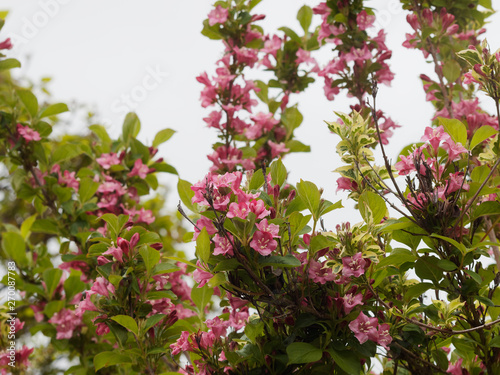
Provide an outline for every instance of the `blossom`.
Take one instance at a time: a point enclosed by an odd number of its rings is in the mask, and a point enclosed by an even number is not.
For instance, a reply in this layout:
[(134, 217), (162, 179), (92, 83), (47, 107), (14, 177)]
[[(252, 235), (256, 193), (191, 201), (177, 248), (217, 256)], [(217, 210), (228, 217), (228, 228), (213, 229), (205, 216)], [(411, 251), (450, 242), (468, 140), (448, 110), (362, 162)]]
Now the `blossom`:
[(86, 297), (85, 299), (80, 302), (78, 306), (75, 310), (75, 316), (77, 317), (81, 317), (85, 311), (99, 311), (97, 308), (90, 299), (90, 295), (91, 297), (90, 291), (85, 291)]
[(428, 127), (425, 130), (424, 135), (420, 140), (429, 142), (433, 149), (436, 154), (441, 142), (446, 142), (451, 140), (450, 136), (446, 133), (443, 126), (440, 126), (436, 128)]
[(35, 141), (40, 141), (41, 139), (40, 134), (36, 131), (32, 129), (28, 126), (24, 126), (18, 123), (17, 126), (17, 132), (24, 138), (26, 142)]
[(98, 294), (107, 297), (109, 297), (109, 293), (115, 293), (115, 287), (107, 280), (103, 277), (97, 277), (91, 288), (90, 293), (91, 294)]
[(337, 186), (336, 192), (337, 192), (342, 189), (342, 190), (351, 191), (356, 191), (358, 188), (358, 184), (354, 181), (346, 177), (341, 177), (337, 179), (337, 183), (338, 187)]
[(273, 235), (268, 232), (258, 231), (254, 233), (251, 243), (250, 241), (250, 247), (252, 248), (260, 254), (264, 256), (267, 256), (271, 254), (273, 250), (275, 250), (277, 246), (277, 241), (273, 239)]
[(121, 248), (112, 246), (110, 247), (109, 247), (107, 251), (103, 252), (102, 255), (110, 255), (112, 256), (121, 263), (123, 263), (123, 252)]
[(290, 149), (286, 148), (285, 143), (281, 142), (282, 143), (275, 143), (269, 140), (268, 143), (269, 146), (271, 150), (271, 157), (274, 158), (283, 153), (285, 153), (289, 151), (289, 150)]
[(249, 206), (246, 202), (239, 202), (241, 203), (232, 202), (229, 207), (229, 210), (226, 216), (229, 218), (232, 218), (237, 217), (241, 219), (246, 219), (247, 216), (250, 211)]
[(213, 26), (218, 23), (221, 24), (226, 22), (228, 18), (228, 9), (224, 8), (220, 5), (217, 6), (217, 7), (208, 14), (209, 26)]
[(265, 208), (265, 204), (263, 200), (259, 199), (258, 199), (251, 201), (249, 205), (251, 211), (255, 214), (257, 219), (262, 219), (269, 215), (270, 211)]
[(229, 324), (227, 321), (223, 321), (218, 317), (213, 318), (215, 319), (207, 320), (205, 323), (209, 329), (210, 327), (212, 332), (217, 337), (225, 336), (228, 328)]
[(413, 157), (413, 153), (408, 156), (400, 155), (401, 160), (394, 165), (395, 168), (398, 172), (400, 176), (408, 174), (416, 170), (415, 169)]
[(233, 250), (233, 248), (231, 244), (233, 240), (232, 235), (228, 233), (227, 236), (230, 238), (222, 237), (217, 234), (214, 236), (213, 241), (215, 244), (215, 246), (213, 254), (216, 255), (226, 255), (230, 256), (234, 255)]
[(149, 167), (143, 163), (141, 159), (137, 159), (134, 164), (134, 166), (132, 170), (128, 175), (129, 177), (138, 176), (143, 179), (145, 179), (149, 171)]
[(362, 256), (362, 253), (357, 253), (351, 257), (342, 257), (343, 268), (342, 272), (343, 276), (347, 277), (351, 276), (358, 277), (364, 274), (366, 263)]
[[(200, 268), (196, 268), (196, 269), (193, 273), (193, 279), (199, 284), (198, 287), (199, 288), (203, 287), (213, 276), (211, 273)], [(197, 262), (197, 266), (200, 267), (202, 266), (200, 262), (198, 260)]]
[(75, 311), (64, 308), (56, 313), (49, 319), (49, 323), (56, 325), (57, 334), (55, 339), (69, 339), (72, 337), (74, 330), (78, 328), (81, 323), (81, 316), (77, 318)]
[(275, 224), (272, 224), (268, 223), (267, 219), (263, 219), (261, 222), (256, 224), (256, 226), (260, 231), (264, 232), (268, 232), (275, 238), (279, 238), (280, 236), (278, 235), (279, 231), (279, 226)]
[(365, 30), (373, 25), (373, 24), (375, 20), (375, 16), (373, 15), (368, 15), (366, 11), (367, 10), (362, 10), (357, 16), (356, 18), (357, 24), (360, 30)]
[(377, 325), (378, 327), (378, 322), (377, 318), (370, 318), (361, 311), (357, 318), (349, 323), (349, 327), (356, 337), (361, 344), (365, 343), (369, 339), (373, 341), (377, 341), (378, 336)]
[(194, 349), (193, 345), (192, 345), (188, 339), (189, 339), (189, 332), (187, 331), (183, 331), (180, 336), (176, 343), (169, 345), (172, 350), (171, 355), (176, 355), (184, 351), (190, 351)]
[(58, 182), (59, 184), (64, 185), (64, 184), (68, 187), (72, 188), (76, 191), (78, 190), (79, 186), (79, 182), (75, 177), (75, 172), (70, 172), (66, 169), (61, 175), (59, 172), (59, 177)]
[(386, 346), (392, 342), (392, 338), (389, 333), (389, 331), (390, 325), (385, 323), (380, 325), (379, 324), (378, 331), (377, 343), (382, 346), (387, 350), (389, 350), (388, 346)]
[(343, 304), (343, 308), (346, 314), (349, 314), (355, 306), (359, 305), (363, 305), (362, 298), (363, 300), (363, 295), (360, 293), (356, 294), (354, 297), (352, 293), (350, 293), (345, 295), (342, 299)]
[(117, 154), (115, 153), (102, 153), (100, 157), (96, 159), (99, 165), (105, 169), (109, 169), (114, 165), (120, 164), (120, 160)]
[(12, 46), (11, 40), (12, 39), (8, 38), (7, 39), (0, 43), (0, 50), (7, 49), (12, 49), (13, 45)]

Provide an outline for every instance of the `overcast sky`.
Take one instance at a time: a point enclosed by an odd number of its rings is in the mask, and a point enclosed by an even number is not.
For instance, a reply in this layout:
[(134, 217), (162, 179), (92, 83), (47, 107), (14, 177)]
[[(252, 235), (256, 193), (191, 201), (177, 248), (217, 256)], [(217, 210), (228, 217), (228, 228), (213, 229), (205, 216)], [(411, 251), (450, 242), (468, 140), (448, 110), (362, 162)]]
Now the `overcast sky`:
[[(24, 67), (16, 74), (36, 81), (47, 76), (54, 78), (49, 87), (55, 101), (70, 102), (74, 100), (95, 110), (112, 136), (118, 137), (124, 116), (129, 111), (137, 111), (142, 123), (141, 140), (150, 143), (158, 130), (169, 126), (177, 131), (173, 138), (160, 148), (160, 154), (179, 171), (181, 177), (193, 183), (203, 178), (211, 164), (206, 158), (216, 137), (215, 129), (207, 129), (202, 119), (211, 111), (200, 106), (199, 97), (202, 86), (194, 78), (205, 70), (211, 76), (215, 69), (215, 62), (222, 56), (222, 43), (201, 36), (202, 23), (211, 7), (212, 1), (134, 0), (38, 0), (1, 0), (0, 8), (11, 11), (0, 38), (12, 37), (15, 47), (8, 55), (19, 59)], [(432, 66), (425, 62), (420, 52), (403, 48), (404, 34), (411, 31), (397, 0), (373, 0), (366, 3), (377, 10), (378, 22), (388, 33), (387, 46), (394, 51), (390, 64), (396, 75), (391, 87), (382, 86), (379, 91), (378, 106), (403, 127), (395, 131), (388, 154), (395, 159), (402, 147), (420, 138), (432, 115), (432, 106), (427, 102), (418, 76), (423, 72), (433, 77)], [(352, 101), (342, 96), (330, 103), (323, 97), (322, 80), (299, 96), (292, 96), (291, 103), (299, 101), (299, 108), (304, 116), (304, 122), (296, 132), (297, 138), (312, 147), (312, 153), (288, 155), (284, 161), (293, 184), (300, 179), (309, 180), (324, 188), (326, 198), (335, 201), (347, 195), (335, 195), (337, 174), (330, 172), (341, 165), (334, 149), (339, 138), (329, 133), (323, 121), (335, 121), (334, 111), (348, 112)], [(314, 7), (317, 1), (267, 0), (257, 6), (254, 11), (268, 15), (261, 24), (268, 33), (284, 25), (301, 30), (295, 18), (297, 10), (305, 3)], [(494, 15), (486, 35), (493, 49), (500, 47), (500, 16)], [(358, 221), (350, 208), (328, 214), (327, 228), (346, 220)], [(169, 205), (174, 206), (178, 200), (175, 188), (176, 178), (163, 179), (170, 184)], [(318, 58), (323, 61), (331, 54), (326, 49)]]

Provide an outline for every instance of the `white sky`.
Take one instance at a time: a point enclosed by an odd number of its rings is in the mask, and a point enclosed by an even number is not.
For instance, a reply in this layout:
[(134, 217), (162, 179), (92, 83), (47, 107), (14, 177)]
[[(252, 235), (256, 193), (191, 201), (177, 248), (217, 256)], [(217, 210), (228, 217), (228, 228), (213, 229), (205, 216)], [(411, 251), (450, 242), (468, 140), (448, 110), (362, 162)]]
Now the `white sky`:
[[(205, 70), (212, 77), (216, 62), (222, 55), (222, 43), (201, 36), (202, 22), (211, 8), (212, 1), (124, 0), (38, 0), (0, 0), (0, 8), (11, 11), (0, 37), (0, 41), (10, 36), (17, 45), (7, 55), (18, 58), (24, 64), (19, 76), (26, 76), (35, 81), (47, 76), (54, 78), (49, 87), (55, 101), (89, 104), (107, 124), (111, 136), (118, 136), (124, 116), (128, 110), (137, 111), (142, 123), (141, 140), (150, 143), (158, 130), (169, 127), (178, 132), (160, 148), (159, 154), (179, 170), (180, 177), (193, 183), (203, 178), (211, 164), (206, 158), (216, 137), (216, 130), (207, 128), (202, 120), (210, 111), (201, 107), (199, 97), (202, 86), (194, 78)], [(432, 106), (427, 102), (418, 75), (425, 73), (433, 77), (432, 66), (425, 63), (420, 51), (403, 49), (404, 33), (411, 31), (397, 0), (373, 0), (366, 3), (377, 10), (378, 22), (388, 32), (387, 46), (394, 51), (390, 64), (396, 75), (391, 87), (381, 86), (377, 105), (403, 127), (395, 131), (388, 154), (394, 159), (402, 147), (420, 138), (432, 115)], [(312, 152), (289, 155), (284, 159), (292, 184), (301, 179), (312, 181), (325, 189), (324, 197), (332, 201), (345, 198), (345, 194), (335, 195), (337, 174), (330, 172), (341, 165), (334, 149), (339, 139), (330, 133), (323, 121), (335, 121), (334, 111), (348, 112), (352, 101), (340, 96), (331, 103), (324, 98), (321, 80), (302, 95), (292, 97), (291, 102), (300, 101), (299, 108), (304, 116), (304, 122), (296, 132), (297, 139), (312, 147)], [(300, 27), (295, 18), (297, 10), (305, 3), (314, 7), (319, 1), (267, 0), (257, 6), (254, 11), (268, 15), (261, 24), (268, 33), (285, 24), (298, 31)], [(493, 50), (500, 47), (500, 16), (491, 16), (486, 36)], [(329, 214), (326, 219), (327, 229), (346, 220), (359, 221), (351, 208)], [(168, 202), (173, 207), (178, 201), (175, 177), (162, 178), (172, 187)], [(136, 98), (126, 107), (124, 95)], [(326, 47), (320, 59), (330, 55)]]

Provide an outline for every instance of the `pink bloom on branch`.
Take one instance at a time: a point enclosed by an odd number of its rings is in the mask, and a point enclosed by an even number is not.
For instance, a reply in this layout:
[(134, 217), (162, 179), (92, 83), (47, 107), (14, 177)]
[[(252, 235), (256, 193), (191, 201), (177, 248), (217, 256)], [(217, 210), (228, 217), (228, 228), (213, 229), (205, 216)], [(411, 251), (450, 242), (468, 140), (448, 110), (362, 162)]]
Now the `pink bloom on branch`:
[(32, 129), (28, 126), (24, 126), (18, 123), (17, 126), (17, 130), (18, 134), (22, 136), (24, 138), (26, 142), (35, 141), (40, 141), (41, 139), (40, 134), (36, 131)]
[(55, 339), (69, 339), (72, 337), (74, 330), (78, 328), (81, 323), (81, 317), (77, 317), (74, 311), (65, 308), (54, 314), (48, 322), (56, 325), (57, 334)]
[(10, 38), (7, 38), (7, 39), (0, 43), (0, 50), (7, 49), (11, 49), (13, 46)]
[(123, 252), (121, 248), (112, 246), (110, 247), (109, 247), (107, 251), (103, 252), (102, 255), (110, 255), (112, 256), (121, 263), (123, 263)]
[(109, 169), (114, 165), (120, 164), (120, 160), (117, 154), (115, 153), (105, 153), (95, 160), (105, 169)]
[(275, 143), (269, 140), (268, 143), (269, 146), (271, 150), (271, 157), (274, 158), (285, 153), (289, 151), (289, 150), (290, 149), (286, 148), (285, 143), (281, 142), (282, 143)]
[(234, 256), (233, 249), (233, 248), (231, 244), (233, 240), (233, 239), (232, 235), (228, 233), (227, 236), (230, 238), (222, 237), (217, 234), (214, 236), (213, 241), (215, 244), (215, 246), (213, 254), (216, 255)]
[(358, 277), (364, 274), (367, 263), (363, 258), (361, 253), (357, 253), (351, 257), (342, 257), (343, 268), (342, 272), (343, 276), (348, 277), (353, 276)]
[[(204, 270), (199, 268), (195, 268), (197, 269), (193, 272), (193, 279), (199, 284), (198, 287), (199, 288), (203, 287), (213, 276), (210, 272)], [(200, 262), (201, 261), (197, 261), (197, 266), (200, 267), (202, 266)]]
[(461, 154), (466, 153), (468, 152), (466, 148), (461, 145), (461, 143), (457, 143), (453, 142), (450, 138), (450, 140), (445, 142), (443, 146), (443, 147), (448, 153), (448, 159), (454, 161), (458, 159)]
[(279, 238), (280, 236), (278, 235), (279, 231), (279, 226), (275, 224), (269, 224), (267, 220), (268, 219), (263, 219), (261, 222), (256, 224), (256, 226), (260, 231), (269, 233), (275, 238)]
[(176, 343), (169, 345), (172, 350), (171, 355), (176, 355), (184, 351), (190, 351), (194, 349), (193, 345), (189, 342), (189, 332), (187, 331), (183, 331), (180, 336)]
[(310, 63), (315, 64), (316, 62), (316, 60), (310, 56), (310, 51), (303, 50), (302, 47), (301, 49), (300, 47), (296, 53), (296, 58), (297, 56), (296, 62), (297, 64), (306, 63)]
[(260, 254), (264, 256), (267, 256), (271, 254), (273, 250), (275, 250), (277, 246), (277, 241), (273, 239), (273, 235), (268, 232), (258, 231), (254, 233), (251, 243), (250, 241), (250, 247), (252, 248)]
[(262, 219), (269, 215), (270, 211), (265, 208), (265, 204), (263, 200), (259, 199), (250, 202), (249, 206), (251, 211), (252, 212), (256, 215), (257, 219)]
[(365, 9), (358, 14), (356, 19), (357, 23), (358, 26), (360, 30), (365, 30), (370, 27), (374, 25), (373, 24), (375, 20), (375, 16), (373, 15), (368, 15)]
[(91, 293), (90, 295), (90, 291), (86, 291), (85, 294), (86, 294), (86, 298), (80, 302), (78, 306), (75, 311), (75, 316), (77, 317), (81, 317), (85, 311), (99, 311), (97, 308), (90, 299)]
[(379, 324), (378, 331), (377, 343), (382, 346), (387, 350), (389, 350), (389, 349), (388, 345), (392, 342), (392, 338), (389, 333), (390, 324), (385, 323), (380, 325)]
[(281, 48), (282, 40), (277, 35), (273, 35), (271, 39), (268, 35), (267, 39), (268, 38), (264, 43), (264, 48), (260, 51), (272, 55), (276, 58), (277, 51)]
[(354, 294), (350, 293), (345, 295), (342, 299), (343, 304), (343, 308), (346, 314), (349, 314), (355, 306), (359, 305), (363, 305), (363, 295), (360, 293), (354, 296), (352, 295)]
[(115, 287), (107, 280), (103, 277), (97, 277), (94, 283), (91, 288), (90, 294), (97, 294), (101, 295), (105, 297), (109, 297), (109, 293), (115, 293)]
[(349, 323), (349, 327), (356, 337), (361, 344), (365, 343), (369, 339), (373, 341), (377, 341), (378, 336), (377, 325), (378, 327), (378, 322), (377, 318), (370, 318), (361, 311), (357, 318)]
[(414, 165), (413, 154), (407, 155), (409, 156), (400, 155), (401, 160), (394, 165), (395, 168), (400, 176), (409, 174), (410, 173), (416, 170)]
[(247, 216), (250, 211), (249, 206), (246, 202), (242, 202), (240, 203), (232, 202), (229, 207), (229, 211), (227, 214), (227, 218), (232, 218), (237, 217), (241, 219), (246, 219)]
[(222, 24), (226, 22), (228, 18), (228, 10), (220, 5), (217, 6), (217, 7), (208, 14), (209, 26), (213, 26), (218, 23)]
[(346, 177), (341, 177), (337, 179), (337, 183), (338, 187), (337, 186), (336, 193), (340, 190), (351, 191), (356, 191), (358, 188), (358, 184), (354, 181)]
[(63, 174), (59, 174), (59, 176), (58, 183), (62, 185), (64, 185), (64, 184), (68, 187), (72, 188), (76, 191), (78, 190), (79, 186), (79, 182), (75, 177), (75, 172), (70, 172), (66, 169)]
[(137, 159), (134, 164), (134, 166), (132, 170), (128, 175), (129, 177), (138, 176), (143, 179), (145, 179), (149, 171), (149, 167), (143, 163), (141, 159)]

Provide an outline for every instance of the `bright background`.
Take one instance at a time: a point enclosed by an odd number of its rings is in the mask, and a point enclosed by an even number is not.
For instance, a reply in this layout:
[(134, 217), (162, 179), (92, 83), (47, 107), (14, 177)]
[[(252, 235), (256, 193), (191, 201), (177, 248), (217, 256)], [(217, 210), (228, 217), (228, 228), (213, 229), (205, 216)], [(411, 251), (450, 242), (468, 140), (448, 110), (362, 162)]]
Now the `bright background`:
[[(2, 0), (0, 8), (10, 10), (0, 41), (10, 36), (15, 46), (7, 55), (20, 59), (23, 66), (15, 75), (37, 82), (43, 77), (54, 77), (49, 87), (54, 100), (69, 103), (74, 110), (83, 103), (97, 113), (97, 119), (104, 123), (112, 136), (119, 136), (124, 115), (129, 111), (137, 111), (142, 123), (141, 140), (150, 143), (158, 130), (169, 127), (177, 131), (173, 138), (161, 147), (159, 154), (179, 170), (180, 177), (193, 183), (203, 178), (211, 164), (206, 157), (216, 139), (216, 130), (207, 128), (202, 120), (210, 111), (201, 107), (198, 97), (202, 87), (194, 78), (205, 70), (211, 76), (215, 69), (215, 63), (222, 55), (222, 43), (201, 36), (202, 22), (211, 8), (212, 1), (118, 0), (38, 0)], [(377, 11), (377, 27), (368, 31), (374, 33), (382, 26), (387, 32), (387, 45), (394, 52), (389, 64), (396, 75), (391, 87), (380, 86), (377, 106), (403, 127), (395, 131), (388, 153), (394, 161), (402, 147), (419, 139), (433, 114), (432, 105), (426, 102), (419, 75), (425, 73), (434, 78), (433, 65), (425, 63), (421, 52), (403, 48), (404, 34), (411, 31), (398, 0), (373, 0), (366, 3)], [(333, 111), (348, 112), (352, 101), (341, 95), (332, 103), (323, 96), (322, 79), (300, 96), (292, 96), (291, 103), (300, 100), (299, 107), (305, 120), (296, 133), (297, 139), (312, 147), (312, 152), (289, 155), (284, 159), (292, 184), (301, 179), (312, 181), (325, 189), (324, 197), (332, 201), (347, 197), (344, 193), (335, 194), (337, 174), (330, 172), (341, 165), (335, 151), (338, 138), (329, 132), (323, 120), (332, 121), (336, 119)], [(268, 0), (258, 5), (254, 11), (268, 15), (261, 24), (268, 33), (285, 24), (300, 32), (296, 12), (305, 3), (313, 7), (320, 1)], [(349, 202), (344, 202), (346, 208), (328, 215), (325, 221), (328, 230), (341, 221), (359, 221)], [(500, 15), (490, 17), (487, 36), (492, 49), (500, 48)], [(171, 187), (167, 197), (169, 207), (175, 207), (178, 201), (175, 176), (161, 177)], [(81, 116), (66, 114), (65, 118), (74, 124), (67, 131), (84, 131)], [(326, 46), (317, 59), (323, 62), (331, 55)], [(315, 16), (312, 24), (319, 25), (319, 17)], [(492, 112), (491, 104), (483, 101), (488, 109)]]

